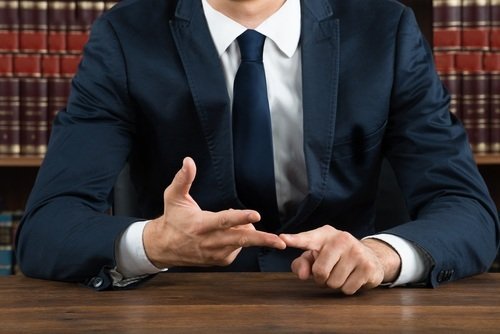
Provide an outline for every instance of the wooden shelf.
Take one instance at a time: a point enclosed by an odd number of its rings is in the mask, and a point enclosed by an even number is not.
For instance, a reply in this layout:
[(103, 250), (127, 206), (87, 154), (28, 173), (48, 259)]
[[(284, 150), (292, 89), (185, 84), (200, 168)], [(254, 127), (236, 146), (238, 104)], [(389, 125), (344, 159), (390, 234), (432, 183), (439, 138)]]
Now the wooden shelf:
[(21, 156), (17, 157), (7, 156), (1, 156), (0, 154), (0, 167), (36, 167), (40, 166), (43, 159), (43, 157), (35, 156)]
[(492, 154), (488, 155), (476, 155), (475, 158), (478, 165), (500, 165), (500, 154)]

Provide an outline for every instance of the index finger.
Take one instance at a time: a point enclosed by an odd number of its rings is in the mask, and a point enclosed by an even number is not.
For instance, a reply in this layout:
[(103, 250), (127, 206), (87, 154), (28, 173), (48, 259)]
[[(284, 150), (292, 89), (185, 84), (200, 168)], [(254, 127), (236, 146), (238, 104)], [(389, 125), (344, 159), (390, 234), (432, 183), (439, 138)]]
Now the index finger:
[(206, 231), (223, 230), (243, 225), (252, 224), (259, 222), (261, 218), (258, 212), (253, 210), (240, 210), (231, 209), (218, 212), (205, 212), (206, 216), (204, 223), (203, 230)]
[(280, 234), (279, 236), (286, 244), (289, 247), (297, 248), (305, 250), (314, 250), (319, 251), (323, 243), (324, 239), (324, 233), (318, 229), (313, 230), (295, 234)]
[(285, 242), (276, 235), (271, 233), (256, 230), (246, 229), (233, 229), (231, 233), (228, 233), (227, 243), (235, 247), (250, 247), (254, 246), (275, 248), (282, 250), (286, 248)]

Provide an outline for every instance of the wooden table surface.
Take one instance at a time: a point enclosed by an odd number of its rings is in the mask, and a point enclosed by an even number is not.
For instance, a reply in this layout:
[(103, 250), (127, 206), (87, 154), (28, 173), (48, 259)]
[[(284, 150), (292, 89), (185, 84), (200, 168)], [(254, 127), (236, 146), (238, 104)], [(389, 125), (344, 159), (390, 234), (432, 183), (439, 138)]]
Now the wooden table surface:
[(0, 277), (0, 333), (29, 333), (33, 332), (54, 333), (102, 332), (121, 333), (360, 333), (376, 332), (383, 333), (403, 332), (442, 333), (500, 333), (500, 274), (486, 274), (443, 285), (436, 289), (418, 288), (380, 288), (348, 297), (330, 290), (316, 287), (312, 281), (300, 281), (291, 273), (166, 273), (157, 276), (137, 289), (132, 290), (97, 292), (85, 287), (75, 284), (36, 280), (18, 276)]

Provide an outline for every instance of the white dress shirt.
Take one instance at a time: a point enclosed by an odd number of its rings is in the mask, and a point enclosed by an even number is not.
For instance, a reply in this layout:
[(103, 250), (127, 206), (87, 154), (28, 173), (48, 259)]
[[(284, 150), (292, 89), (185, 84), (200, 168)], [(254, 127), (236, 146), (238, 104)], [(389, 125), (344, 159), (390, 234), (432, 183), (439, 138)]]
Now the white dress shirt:
[[(280, 212), (285, 213), (288, 209), (296, 207), (306, 195), (308, 187), (303, 142), (301, 55), (300, 48), (301, 13), (300, 0), (287, 0), (280, 9), (254, 29), (266, 36), (263, 54), (263, 60), (266, 76), (271, 117), (277, 200)], [(201, 0), (211, 35), (221, 61), (231, 102), (233, 95), (233, 84), (240, 60), (240, 53), (236, 38), (247, 29), (247, 28), (212, 8), (206, 0)], [(116, 256), (118, 277), (131, 277), (155, 273), (161, 271), (148, 260), (144, 250), (142, 238), (143, 229), (147, 222), (138, 222), (131, 225), (122, 235), (117, 244)], [(384, 241), (393, 247), (400, 256), (402, 263), (399, 277), (392, 285), (423, 281), (429, 269), (423, 251), (405, 239), (390, 234), (381, 234), (371, 237)]]

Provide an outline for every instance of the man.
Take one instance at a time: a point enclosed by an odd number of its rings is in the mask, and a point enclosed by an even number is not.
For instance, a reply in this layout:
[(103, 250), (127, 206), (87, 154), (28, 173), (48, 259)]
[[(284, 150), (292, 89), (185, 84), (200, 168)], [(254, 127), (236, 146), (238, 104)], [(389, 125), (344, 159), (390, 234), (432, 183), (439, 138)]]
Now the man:
[[(485, 271), (494, 259), (498, 247), (499, 225), (494, 206), (475, 166), (463, 128), (448, 111), (449, 99), (434, 70), (430, 52), (409, 9), (392, 0), (243, 0), (125, 0), (96, 21), (66, 107), (56, 118), (47, 155), (30, 198), (19, 235), (18, 252), (21, 268), (29, 276), (60, 280), (83, 281), (97, 289), (126, 286), (163, 270), (294, 271), (301, 280), (311, 277), (319, 284), (350, 294), (382, 284), (425, 283), (430, 286)], [(374, 228), (374, 200), (382, 157), (392, 163), (413, 220), (377, 235)], [(127, 160), (139, 200), (141, 217), (107, 216), (114, 181)], [(270, 145), (238, 140), (253, 118), (238, 123), (247, 103), (260, 112), (261, 97), (243, 99), (241, 91), (263, 80), (267, 94), (263, 117), (271, 124), (258, 126)], [(255, 40), (264, 37), (263, 55), (247, 56), (247, 40)], [(240, 68), (255, 65), (255, 79), (241, 80)], [(242, 164), (254, 148), (264, 151)], [(271, 149), (271, 166), (262, 168), (268, 161), (265, 151)], [(249, 182), (242, 176), (250, 164)], [(258, 188), (262, 178), (265, 188)]]

